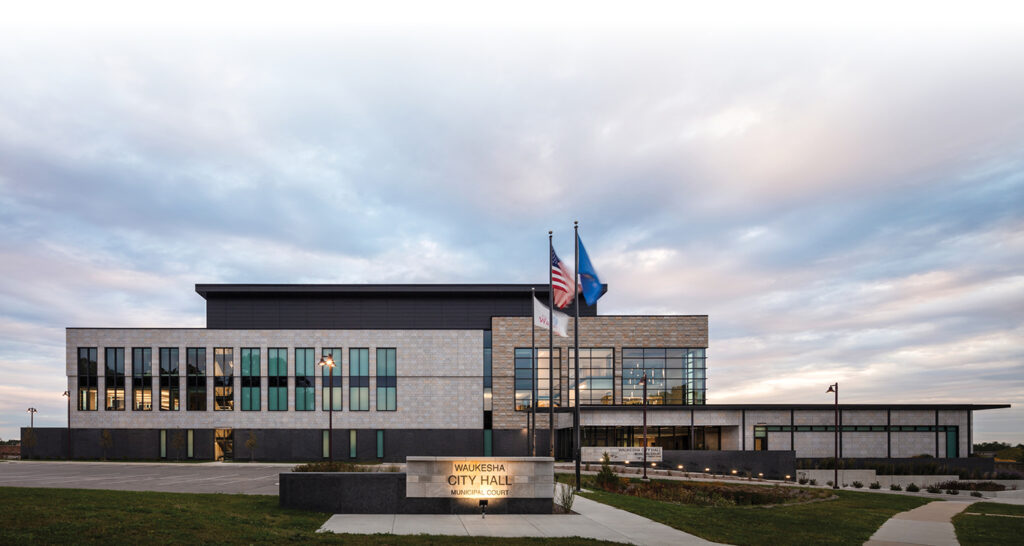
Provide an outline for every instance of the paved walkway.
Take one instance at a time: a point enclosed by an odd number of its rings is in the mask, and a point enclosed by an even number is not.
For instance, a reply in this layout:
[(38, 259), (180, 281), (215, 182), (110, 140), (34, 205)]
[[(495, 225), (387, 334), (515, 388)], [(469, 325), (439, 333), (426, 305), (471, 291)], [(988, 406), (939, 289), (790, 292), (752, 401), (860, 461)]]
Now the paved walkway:
[(950, 519), (975, 501), (936, 501), (909, 511), (898, 513), (880, 527), (865, 545), (868, 546), (905, 545), (960, 546)]
[(501, 537), (583, 537), (617, 542), (650, 545), (709, 545), (713, 543), (692, 535), (628, 512), (577, 496), (573, 506), (574, 514), (494, 514), (483, 518), (479, 515), (350, 514), (333, 515), (321, 528), (319, 532), (350, 533), (384, 533), (402, 535), (426, 534), (439, 535)]

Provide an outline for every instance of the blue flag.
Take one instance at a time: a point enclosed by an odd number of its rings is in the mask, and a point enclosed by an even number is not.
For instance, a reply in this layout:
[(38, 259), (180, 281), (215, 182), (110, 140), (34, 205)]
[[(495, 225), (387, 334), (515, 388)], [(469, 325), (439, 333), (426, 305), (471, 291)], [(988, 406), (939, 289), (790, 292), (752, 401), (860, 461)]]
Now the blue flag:
[(589, 258), (581, 240), (577, 235), (579, 256), (579, 263), (577, 268), (583, 295), (588, 305), (594, 305), (603, 294), (603, 286)]

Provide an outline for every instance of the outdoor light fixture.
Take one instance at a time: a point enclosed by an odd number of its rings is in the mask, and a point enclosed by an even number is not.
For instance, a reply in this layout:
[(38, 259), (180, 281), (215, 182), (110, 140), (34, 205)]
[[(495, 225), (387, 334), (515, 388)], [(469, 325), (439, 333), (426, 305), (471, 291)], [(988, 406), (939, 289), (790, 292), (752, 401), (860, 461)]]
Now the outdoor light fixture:
[(791, 476), (790, 475), (786, 475), (785, 478), (786, 480), (790, 480), (791, 478)]
[(625, 460), (624, 463), (626, 465), (627, 465), (631, 462), (629, 460)]
[(710, 468), (706, 468), (704, 469), (705, 473), (710, 473)]
[(738, 474), (737, 473), (737, 470), (734, 469), (730, 472), (734, 475)]
[(333, 462), (333, 402), (334, 398), (333, 371), (335, 364), (332, 355), (323, 355), (318, 364), (319, 366), (327, 368), (331, 370), (328, 375), (330, 382), (329, 391), (330, 393), (329, 410), (328, 454), (330, 462)]
[(839, 420), (838, 395), (838, 381), (835, 384), (829, 385), (828, 389), (825, 393), (834, 393), (834, 404), (835, 410), (834, 429), (835, 433), (834, 438), (834, 472), (833, 489), (839, 489), (838, 473), (839, 455), (838, 449), (840, 425)]
[(760, 473), (758, 473), (759, 478), (763, 478), (763, 473), (758, 472)]
[(71, 409), (70, 405), (71, 401), (71, 396), (69, 390), (65, 390), (61, 395), (67, 398), (67, 432), (68, 460), (71, 460), (72, 456), (71, 449), (71, 427), (70, 425)]
[(678, 469), (681, 470), (684, 468), (683, 465), (678, 465)]
[(657, 463), (656, 462), (652, 462), (651, 465), (652, 467), (656, 467), (657, 465)]
[(30, 415), (30, 428), (34, 428), (34, 414), (38, 411), (35, 407), (31, 407), (26, 410)]

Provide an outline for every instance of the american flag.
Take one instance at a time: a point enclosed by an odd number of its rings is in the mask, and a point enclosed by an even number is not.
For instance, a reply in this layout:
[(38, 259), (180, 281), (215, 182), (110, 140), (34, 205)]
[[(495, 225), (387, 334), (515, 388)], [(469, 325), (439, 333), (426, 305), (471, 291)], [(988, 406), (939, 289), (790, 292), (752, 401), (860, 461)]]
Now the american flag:
[(550, 250), (552, 286), (554, 305), (560, 309), (564, 308), (573, 300), (572, 293), (572, 282), (573, 274), (557, 255), (552, 247)]

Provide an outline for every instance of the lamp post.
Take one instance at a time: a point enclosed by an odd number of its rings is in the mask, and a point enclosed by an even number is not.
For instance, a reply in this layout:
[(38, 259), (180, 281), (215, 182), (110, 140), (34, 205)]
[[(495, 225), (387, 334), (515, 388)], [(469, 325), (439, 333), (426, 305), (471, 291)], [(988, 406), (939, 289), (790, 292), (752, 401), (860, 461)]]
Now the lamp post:
[(834, 441), (834, 472), (833, 489), (839, 489), (838, 472), (839, 456), (838, 458), (839, 428), (840, 428), (839, 421), (838, 394), (838, 381), (834, 384), (830, 385), (826, 393), (834, 393), (834, 405), (835, 411), (834, 428), (835, 432)]
[(318, 364), (320, 367), (325, 367), (330, 370), (328, 374), (330, 399), (328, 403), (329, 407), (329, 422), (328, 447), (329, 461), (333, 462), (333, 401), (334, 397), (333, 372), (335, 365), (332, 355), (323, 355)]
[(34, 429), (34, 414), (38, 411), (35, 407), (31, 407), (27, 409), (27, 412), (30, 413), (30, 428)]
[(71, 460), (72, 456), (71, 433), (70, 416), (71, 418), (71, 408), (70, 404), (71, 398), (69, 390), (65, 390), (62, 395), (67, 398), (67, 446), (68, 460)]
[(643, 475), (642, 480), (648, 480), (647, 471), (647, 375), (645, 370), (640, 383), (643, 385), (643, 411), (642, 409), (643, 417)]

